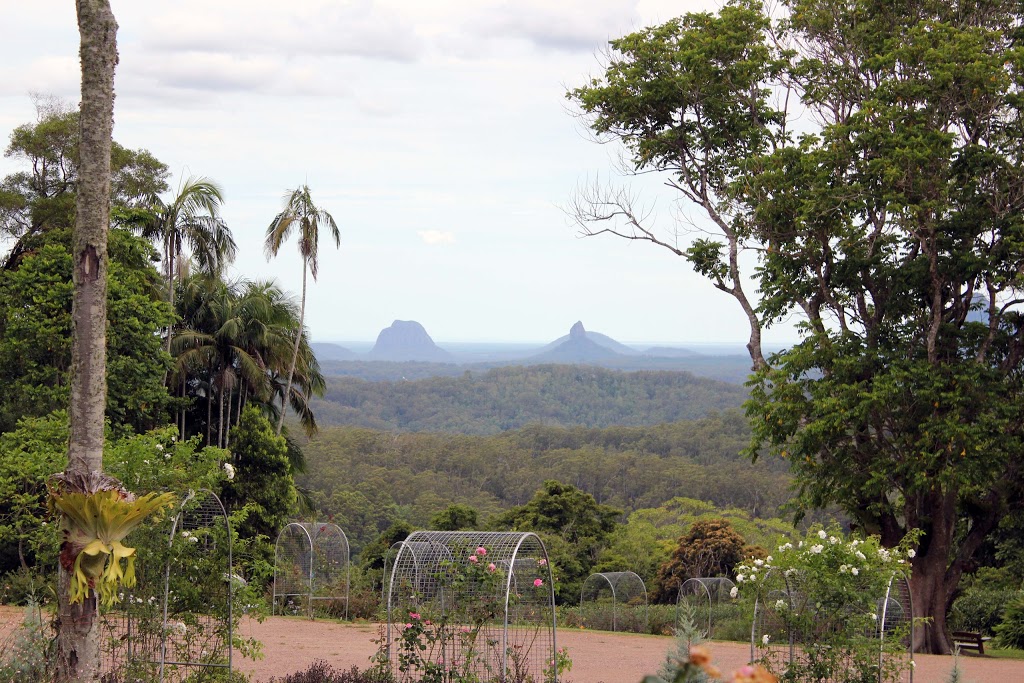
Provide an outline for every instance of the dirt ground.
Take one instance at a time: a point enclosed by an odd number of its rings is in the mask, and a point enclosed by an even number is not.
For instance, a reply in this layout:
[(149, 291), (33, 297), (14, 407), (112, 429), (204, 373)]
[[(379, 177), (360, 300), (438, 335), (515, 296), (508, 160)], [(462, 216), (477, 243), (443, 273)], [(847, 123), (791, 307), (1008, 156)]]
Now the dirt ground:
[[(240, 636), (257, 638), (263, 643), (264, 657), (258, 661), (236, 659), (237, 668), (251, 674), (254, 681), (261, 683), (306, 669), (315, 660), (322, 659), (338, 669), (366, 668), (377, 647), (373, 641), (378, 638), (378, 626), (374, 624), (355, 624), (287, 617), (270, 617), (262, 623), (243, 621)], [(574, 666), (563, 679), (568, 683), (637, 683), (647, 674), (658, 670), (673, 642), (671, 637), (613, 633), (600, 631), (560, 629), (556, 635), (558, 647), (567, 647)], [(959, 658), (965, 683), (1024, 683), (1024, 661), (965, 655)], [(944, 683), (953, 665), (952, 657), (916, 655), (915, 683)], [(737, 643), (714, 643), (710, 644), (716, 666), (728, 674), (746, 663), (749, 657), (749, 646)], [(24, 612), (18, 608), (0, 607), (0, 654), (21, 620)]]
[[(252, 674), (255, 681), (264, 681), (301, 670), (317, 659), (322, 659), (339, 669), (368, 666), (377, 646), (372, 641), (378, 637), (378, 626), (371, 624), (348, 624), (283, 617), (271, 617), (263, 623), (247, 622), (242, 625), (242, 635), (263, 641), (265, 657), (259, 662), (242, 661), (239, 668)], [(556, 633), (557, 645), (567, 647), (573, 662), (572, 670), (565, 676), (566, 683), (638, 683), (647, 674), (658, 670), (673, 642), (672, 637), (561, 629)], [(959, 658), (964, 681), (968, 683), (1024, 683), (1024, 661), (965, 655)], [(915, 683), (944, 683), (953, 665), (951, 657), (916, 655)], [(711, 643), (715, 664), (727, 674), (748, 662), (750, 652), (748, 645), (733, 643)]]

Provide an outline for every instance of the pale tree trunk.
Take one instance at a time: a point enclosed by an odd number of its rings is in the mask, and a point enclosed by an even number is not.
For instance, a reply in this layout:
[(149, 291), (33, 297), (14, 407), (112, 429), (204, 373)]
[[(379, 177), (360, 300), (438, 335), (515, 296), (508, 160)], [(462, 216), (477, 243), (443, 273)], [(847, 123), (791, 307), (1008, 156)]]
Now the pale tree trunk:
[(286, 412), (295, 370), (299, 353), (300, 344), (304, 328), (304, 317), (306, 300), (308, 263), (304, 262), (304, 266), (302, 284), (302, 293), (300, 307), (300, 315), (299, 324), (293, 349), (293, 356), (285, 389), (282, 401), (282, 407), (277, 427), (276, 433), (279, 437), (281, 433)]
[[(117, 25), (108, 0), (77, 0), (76, 5), (81, 41), (80, 53), (82, 74), (80, 119), (81, 135), (76, 224), (73, 239), (73, 310), (70, 430), (67, 473), (102, 470), (106, 382), (105, 370), (107, 247), (110, 205), (110, 160), (113, 122), (114, 72), (117, 61), (116, 35)], [(60, 565), (58, 580), (57, 648), (55, 678), (59, 681), (99, 681), (101, 669), (97, 597), (93, 591), (82, 603), (72, 605), (69, 601), (69, 568)]]

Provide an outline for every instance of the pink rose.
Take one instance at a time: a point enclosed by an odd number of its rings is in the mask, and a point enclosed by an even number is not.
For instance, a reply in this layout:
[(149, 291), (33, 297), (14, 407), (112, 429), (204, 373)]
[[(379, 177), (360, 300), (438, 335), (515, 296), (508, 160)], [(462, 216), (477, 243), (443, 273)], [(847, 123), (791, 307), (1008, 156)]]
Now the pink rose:
[(410, 612), (409, 615), (412, 619), (416, 620), (420, 619), (421, 614), (413, 612)]
[(482, 546), (478, 547), (477, 547), (475, 551), (476, 555), (483, 557), (487, 554), (487, 549)]
[(547, 564), (547, 560), (542, 558), (538, 561), (538, 565), (540, 566), (544, 566)]
[(496, 569), (496, 565), (494, 563), (490, 563), (487, 568), (488, 571), (493, 573)]
[(477, 563), (478, 559), (476, 555), (470, 555), (468, 558), (469, 562), (473, 563)]
[(534, 584), (535, 587), (539, 587), (543, 585), (543, 580), (539, 578), (535, 579)]

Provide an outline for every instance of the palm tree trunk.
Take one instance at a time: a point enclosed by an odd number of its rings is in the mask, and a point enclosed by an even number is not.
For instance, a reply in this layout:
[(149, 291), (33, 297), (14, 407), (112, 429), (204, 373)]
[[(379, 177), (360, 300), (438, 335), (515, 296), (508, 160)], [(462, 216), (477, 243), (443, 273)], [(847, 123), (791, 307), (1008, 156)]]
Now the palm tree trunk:
[(181, 384), (181, 393), (182, 403), (179, 409), (180, 420), (179, 435), (179, 440), (184, 440), (187, 438), (186, 431), (186, 409), (184, 403), (186, 396), (187, 387), (186, 386), (186, 376), (183, 372)]
[(218, 394), (218, 407), (219, 411), (218, 422), (218, 447), (223, 448), (224, 446), (224, 404), (225, 402), (224, 397), (225, 391), (224, 382), (223, 378), (221, 384)]
[(206, 445), (212, 445), (212, 400), (213, 402), (212, 393), (212, 387), (213, 383), (211, 378), (207, 383), (206, 391), (207, 401), (207, 424)]
[(276, 434), (279, 436), (282, 430), (289, 397), (299, 352), (300, 344), (304, 328), (304, 316), (306, 300), (308, 263), (304, 262), (302, 285), (302, 294), (301, 298), (299, 323), (293, 349), (293, 355), (285, 390), (282, 400), (282, 407), (277, 427)]
[[(102, 470), (106, 393), (107, 251), (110, 205), (110, 163), (113, 125), (114, 73), (118, 57), (116, 42), (117, 25), (108, 0), (77, 0), (76, 5), (81, 41), (80, 53), (82, 77), (80, 119), (81, 133), (77, 211), (72, 247), (73, 263), (72, 358), (69, 444), (67, 474)], [(70, 561), (62, 548), (58, 572), (58, 602), (55, 675), (57, 681), (99, 681), (101, 670), (98, 601), (94, 590), (80, 603), (70, 604)]]

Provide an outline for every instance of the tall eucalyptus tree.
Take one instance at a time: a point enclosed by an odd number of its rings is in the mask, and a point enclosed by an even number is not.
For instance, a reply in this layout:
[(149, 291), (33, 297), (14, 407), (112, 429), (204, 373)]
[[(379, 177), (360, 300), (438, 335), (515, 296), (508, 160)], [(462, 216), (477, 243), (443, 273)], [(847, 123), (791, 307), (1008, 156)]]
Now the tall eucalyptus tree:
[(282, 244), (293, 232), (297, 232), (299, 249), (303, 262), (303, 271), (299, 326), (293, 342), (292, 359), (282, 397), (282, 406), (277, 425), (277, 434), (281, 433), (287, 405), (292, 394), (292, 386), (304, 333), (304, 321), (307, 286), (307, 272), (316, 280), (318, 272), (318, 248), (321, 227), (326, 227), (337, 248), (340, 243), (340, 233), (334, 218), (327, 211), (316, 206), (312, 199), (309, 187), (304, 185), (286, 194), (283, 207), (267, 228), (265, 246), (267, 258), (276, 257)]

